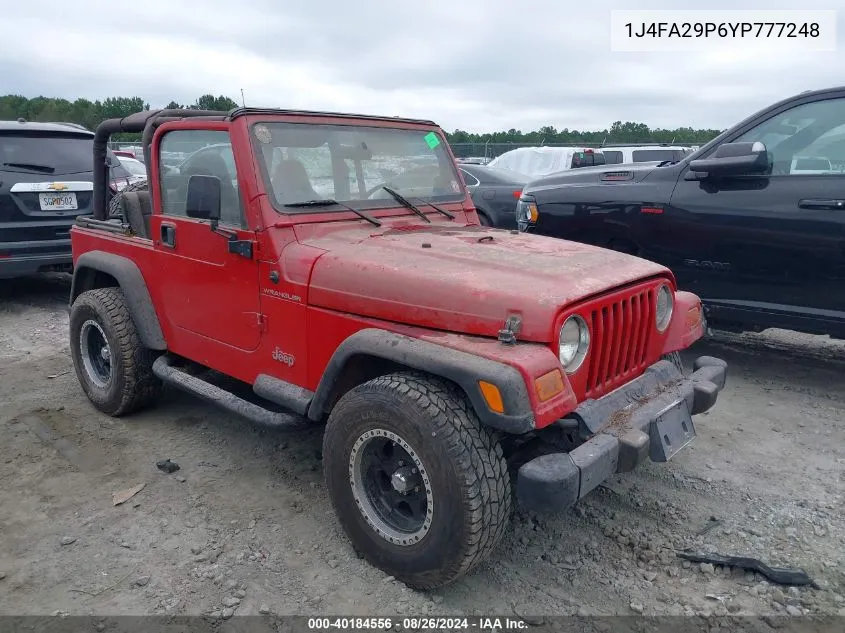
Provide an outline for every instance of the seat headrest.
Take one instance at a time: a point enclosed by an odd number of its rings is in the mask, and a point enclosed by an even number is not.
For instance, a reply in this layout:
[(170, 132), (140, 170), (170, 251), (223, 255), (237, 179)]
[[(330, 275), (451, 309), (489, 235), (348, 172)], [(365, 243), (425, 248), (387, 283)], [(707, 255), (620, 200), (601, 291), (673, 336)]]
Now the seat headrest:
[(281, 161), (276, 168), (273, 179), (275, 189), (279, 198), (289, 202), (298, 201), (305, 199), (313, 199), (318, 195), (314, 190), (305, 168), (302, 163), (294, 159), (287, 159)]
[(214, 176), (221, 179), (222, 181), (227, 182), (231, 180), (231, 176), (227, 168), (224, 160), (218, 154), (211, 152), (207, 152), (193, 159), (187, 167), (186, 173), (189, 175), (207, 175)]

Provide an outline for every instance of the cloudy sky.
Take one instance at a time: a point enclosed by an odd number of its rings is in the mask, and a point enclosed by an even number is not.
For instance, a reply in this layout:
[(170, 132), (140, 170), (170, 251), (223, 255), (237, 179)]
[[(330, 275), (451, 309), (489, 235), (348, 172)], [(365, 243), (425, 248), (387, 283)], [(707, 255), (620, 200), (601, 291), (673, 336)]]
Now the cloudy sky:
[(98, 99), (113, 96), (141, 96), (155, 108), (172, 100), (191, 102), (202, 93), (226, 94), (239, 101), (242, 88), (248, 105), (322, 109), (432, 118), (445, 128), (479, 132), (517, 128), (525, 131), (545, 125), (574, 129), (602, 129), (616, 120), (632, 120), (662, 127), (690, 126), (724, 128), (771, 102), (804, 90), (845, 84), (845, 6), (841, 0), (780, 1), (712, 0), (707, 9), (838, 9), (837, 52), (714, 49), (710, 51), (658, 53), (612, 52), (610, 38), (611, 9), (672, 9), (679, 1), (607, 0), (592, 3), (557, 0), (423, 0), (416, 2), (380, 0), (140, 0), (125, 2), (93, 0), (67, 0), (32, 0), (15, 4), (14, 11), (4, 11), (0, 55), (0, 93)]

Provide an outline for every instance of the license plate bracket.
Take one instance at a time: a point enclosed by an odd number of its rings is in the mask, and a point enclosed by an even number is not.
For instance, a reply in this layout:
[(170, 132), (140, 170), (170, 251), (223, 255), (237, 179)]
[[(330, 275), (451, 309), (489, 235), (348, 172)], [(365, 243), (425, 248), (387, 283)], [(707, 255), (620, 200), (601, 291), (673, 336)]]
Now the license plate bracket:
[(664, 409), (655, 417), (650, 426), (650, 459), (655, 462), (664, 462), (668, 461), (694, 439), (696, 432), (686, 401), (682, 399), (670, 405)]
[(78, 210), (78, 204), (77, 197), (75, 192), (50, 192), (48, 193), (39, 193), (39, 203), (41, 211), (59, 211)]

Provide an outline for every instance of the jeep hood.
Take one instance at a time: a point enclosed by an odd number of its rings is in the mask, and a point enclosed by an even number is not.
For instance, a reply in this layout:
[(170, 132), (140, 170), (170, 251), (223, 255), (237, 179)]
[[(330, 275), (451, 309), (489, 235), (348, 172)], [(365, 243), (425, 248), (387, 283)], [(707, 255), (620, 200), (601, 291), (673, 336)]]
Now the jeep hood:
[(457, 227), (447, 223), (434, 222), (430, 224), (386, 227), (361, 239), (361, 227), (299, 240), (305, 244), (325, 251), (313, 265), (309, 293), (309, 305), (405, 324), (484, 336), (496, 336), (508, 316), (518, 313), (522, 318), (521, 340), (550, 342), (555, 319), (563, 307), (626, 284), (660, 275), (672, 278), (667, 268), (640, 258), (579, 243), (476, 226)]
[(648, 163), (618, 164), (579, 168), (553, 174), (539, 179), (533, 180), (524, 187), (524, 193), (531, 193), (556, 188), (562, 185), (593, 185), (597, 184), (611, 186), (628, 183), (636, 183), (643, 180), (656, 169), (661, 169), (658, 162), (646, 162)]

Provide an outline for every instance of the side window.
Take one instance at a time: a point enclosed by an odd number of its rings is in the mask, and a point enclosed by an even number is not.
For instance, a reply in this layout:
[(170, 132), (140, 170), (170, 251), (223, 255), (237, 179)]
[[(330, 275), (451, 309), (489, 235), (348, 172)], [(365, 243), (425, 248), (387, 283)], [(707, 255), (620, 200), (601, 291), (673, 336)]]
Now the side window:
[(467, 187), (473, 187), (479, 185), (480, 181), (471, 174), (465, 170), (461, 169), (461, 173), (464, 179), (465, 183)]
[(228, 133), (224, 131), (194, 130), (179, 130), (166, 133), (160, 144), (160, 177), (163, 215), (186, 217), (186, 204), (188, 181), (192, 175), (208, 175), (218, 177), (221, 182), (221, 224), (237, 227), (244, 227), (246, 223), (240, 194), (231, 143)]
[(233, 152), (230, 145), (227, 145), (220, 148), (219, 153), (225, 164), (230, 177), (235, 182), (235, 186), (237, 186), (237, 175)]
[(734, 142), (750, 142), (759, 141), (765, 144), (768, 152), (772, 175), (845, 175), (845, 97), (805, 103), (775, 115), (736, 138)]
[(573, 169), (583, 167), (602, 165), (606, 164), (604, 155), (600, 152), (595, 152), (591, 150), (583, 151), (574, 152), (571, 163), (571, 168)]
[(655, 149), (653, 150), (633, 150), (632, 157), (633, 162), (646, 162), (670, 160), (675, 160), (675, 154), (673, 150)]

